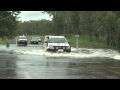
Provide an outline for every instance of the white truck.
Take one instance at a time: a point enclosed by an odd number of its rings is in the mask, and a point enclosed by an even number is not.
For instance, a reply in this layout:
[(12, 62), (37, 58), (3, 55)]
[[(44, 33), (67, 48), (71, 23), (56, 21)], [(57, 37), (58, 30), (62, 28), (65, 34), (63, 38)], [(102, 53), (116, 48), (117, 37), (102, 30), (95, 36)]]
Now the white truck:
[(51, 36), (47, 35), (46, 37), (45, 35), (44, 44), (44, 49), (47, 51), (55, 51), (62, 52), (66, 51), (67, 52), (71, 52), (71, 48), (70, 44), (64, 36)]
[(17, 46), (18, 46), (22, 45), (27, 46), (28, 42), (27, 37), (25, 36), (19, 36), (18, 35), (17, 39), (16, 43), (17, 41)]

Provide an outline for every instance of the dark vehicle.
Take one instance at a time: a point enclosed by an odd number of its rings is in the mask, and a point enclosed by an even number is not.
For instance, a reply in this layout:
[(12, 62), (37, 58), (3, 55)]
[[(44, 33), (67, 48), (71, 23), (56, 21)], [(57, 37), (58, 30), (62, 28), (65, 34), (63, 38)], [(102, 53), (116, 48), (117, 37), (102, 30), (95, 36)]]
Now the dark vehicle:
[(28, 42), (27, 37), (25, 36), (18, 36), (17, 41), (17, 46), (18, 46), (22, 45), (27, 46)]
[(41, 38), (39, 37), (35, 37), (37, 38), (39, 42), (41, 42)]
[(38, 37), (32, 37), (31, 42), (31, 44), (39, 44), (39, 42), (41, 42)]

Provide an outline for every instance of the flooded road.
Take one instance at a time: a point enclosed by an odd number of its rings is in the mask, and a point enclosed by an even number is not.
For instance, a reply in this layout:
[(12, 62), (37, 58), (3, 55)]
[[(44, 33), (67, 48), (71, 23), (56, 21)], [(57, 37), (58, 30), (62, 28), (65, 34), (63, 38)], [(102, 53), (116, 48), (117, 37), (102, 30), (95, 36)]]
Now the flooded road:
[(11, 44), (9, 49), (5, 47), (6, 46), (0, 45), (0, 79), (120, 79), (120, 55), (117, 51), (109, 49), (85, 49), (81, 48), (79, 49), (79, 53), (75, 53), (75, 48), (72, 48), (72, 52), (70, 53), (61, 53), (45, 52), (42, 47), (42, 45), (28, 45), (28, 47), (26, 47), (22, 46), (18, 47), (14, 44)]
[(17, 69), (16, 63), (17, 57), (13, 55), (9, 54), (11, 53), (5, 52), (0, 52), (0, 79), (13, 79), (17, 78), (16, 75), (17, 77), (16, 71), (16, 67)]

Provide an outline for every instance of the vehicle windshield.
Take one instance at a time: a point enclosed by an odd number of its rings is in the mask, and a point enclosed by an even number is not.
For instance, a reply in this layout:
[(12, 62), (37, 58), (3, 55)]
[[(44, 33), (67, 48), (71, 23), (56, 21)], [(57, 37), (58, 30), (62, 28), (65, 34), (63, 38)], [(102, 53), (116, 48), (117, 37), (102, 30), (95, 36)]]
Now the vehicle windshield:
[(64, 38), (49, 38), (49, 43), (67, 43), (66, 39)]
[(19, 37), (19, 39), (26, 39), (26, 37)]
[(40, 38), (33, 37), (32, 40), (38, 40)]
[(40, 39), (40, 37), (34, 37), (31, 39)]

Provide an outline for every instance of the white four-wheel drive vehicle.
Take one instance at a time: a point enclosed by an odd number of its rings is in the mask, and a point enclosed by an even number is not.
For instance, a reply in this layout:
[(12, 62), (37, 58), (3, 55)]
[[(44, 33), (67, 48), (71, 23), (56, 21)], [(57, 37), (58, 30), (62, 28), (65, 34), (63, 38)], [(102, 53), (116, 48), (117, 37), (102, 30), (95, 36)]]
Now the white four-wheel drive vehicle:
[(64, 36), (45, 36), (44, 43), (44, 49), (47, 51), (57, 51), (64, 52), (62, 51), (71, 52), (71, 47), (67, 40)]
[(28, 42), (27, 37), (25, 36), (18, 36), (17, 39), (17, 46), (23, 45), (27, 46)]

